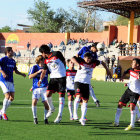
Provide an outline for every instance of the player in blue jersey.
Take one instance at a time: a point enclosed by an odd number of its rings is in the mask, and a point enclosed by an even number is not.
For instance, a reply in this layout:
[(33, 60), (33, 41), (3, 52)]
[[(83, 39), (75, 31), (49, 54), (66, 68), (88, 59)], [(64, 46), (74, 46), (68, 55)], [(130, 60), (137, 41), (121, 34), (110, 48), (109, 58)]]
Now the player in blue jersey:
[(17, 69), (15, 60), (11, 57), (13, 57), (13, 52), (12, 47), (7, 47), (5, 50), (5, 54), (6, 56), (0, 59), (0, 66), (1, 68), (0, 73), (1, 71), (0, 80), (0, 85), (2, 89), (5, 96), (4, 100), (3, 101), (3, 106), (0, 112), (0, 119), (8, 120), (8, 118), (6, 114), (6, 111), (8, 107), (9, 107), (11, 103), (14, 99), (14, 93), (15, 93), (13, 77), (13, 72), (15, 72), (15, 73), (24, 77), (26, 77), (26, 75), (25, 74), (18, 71)]
[[(89, 46), (85, 46), (78, 52), (77, 57), (82, 57), (80, 58), (84, 59), (84, 54), (88, 52), (92, 54), (92, 58), (93, 60), (97, 60), (98, 59), (97, 52), (98, 51), (96, 47), (96, 44), (93, 43), (93, 44)], [(94, 91), (91, 85), (90, 86), (90, 94), (96, 105), (98, 108), (100, 105), (99, 101), (96, 97)]]
[(45, 108), (44, 111), (44, 120), (45, 124), (48, 124), (48, 118), (47, 120), (46, 115), (47, 113), (49, 108), (47, 102), (46, 98), (46, 94), (48, 83), (48, 72), (46, 72), (46, 74), (44, 78), (41, 83), (40, 87), (38, 87), (38, 83), (40, 78), (41, 73), (43, 69), (44, 60), (42, 56), (43, 55), (40, 55), (36, 57), (36, 65), (33, 66), (30, 70), (29, 75), (29, 79), (33, 79), (33, 84), (32, 89), (33, 93), (32, 98), (32, 111), (35, 125), (36, 124), (38, 124), (37, 115), (37, 110), (36, 106), (38, 101), (40, 97), (42, 98), (42, 102), (43, 102)]

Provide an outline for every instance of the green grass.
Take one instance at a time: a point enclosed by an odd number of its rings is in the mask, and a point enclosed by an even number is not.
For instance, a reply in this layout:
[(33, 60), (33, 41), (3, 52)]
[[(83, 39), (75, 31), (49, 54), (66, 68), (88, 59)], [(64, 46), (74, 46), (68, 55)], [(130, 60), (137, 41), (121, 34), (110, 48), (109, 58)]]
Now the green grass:
[[(94, 86), (94, 90), (98, 99), (99, 99), (101, 103), (101, 107), (98, 109), (92, 99), (90, 98), (88, 106), (87, 117), (89, 121), (86, 124), (86, 126), (82, 126), (77, 122), (69, 120), (69, 114), (67, 104), (67, 95), (66, 97), (65, 106), (63, 114), (63, 118), (61, 123), (56, 125), (53, 122), (57, 115), (58, 109), (58, 94), (53, 94), (53, 99), (56, 110), (49, 120), (49, 125), (44, 125), (43, 116), (43, 105), (40, 100), (38, 104), (38, 116), (39, 124), (34, 126), (32, 116), (31, 105), (32, 93), (29, 92), (29, 90), (32, 85), (32, 80), (27, 79), (20, 76), (15, 76), (15, 89), (16, 91), (15, 96), (15, 100), (7, 111), (7, 114), (9, 118), (9, 121), (3, 121), (5, 120), (0, 121), (0, 140), (58, 140), (91, 140), (89, 139), (96, 140), (109, 140), (120, 139), (118, 140), (138, 139), (140, 134), (140, 128), (138, 124), (136, 124), (136, 128), (134, 130), (127, 132), (124, 131), (124, 128), (129, 124), (130, 120), (130, 112), (128, 107), (125, 108), (120, 119), (120, 127), (116, 128), (110, 127), (108, 126), (113, 122), (115, 115), (118, 100), (123, 93), (125, 89), (122, 83), (115, 83), (99, 81), (92, 81), (92, 85)], [(2, 101), (4, 97), (1, 90), (0, 99), (0, 107), (2, 107)], [(80, 118), (80, 107), (78, 113)]]

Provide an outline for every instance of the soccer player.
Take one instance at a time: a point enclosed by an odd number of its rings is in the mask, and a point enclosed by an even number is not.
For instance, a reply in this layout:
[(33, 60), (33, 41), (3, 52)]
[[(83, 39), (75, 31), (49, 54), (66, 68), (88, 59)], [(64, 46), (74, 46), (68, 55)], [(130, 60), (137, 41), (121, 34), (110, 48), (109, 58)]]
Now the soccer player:
[(114, 121), (113, 126), (118, 127), (119, 125), (119, 120), (121, 115), (122, 109), (123, 106), (127, 106), (126, 105), (130, 100), (130, 107), (131, 119), (130, 124), (126, 129), (125, 127), (125, 131), (127, 131), (133, 129), (134, 127), (136, 114), (135, 107), (137, 103), (140, 93), (140, 81), (139, 77), (140, 69), (140, 59), (134, 58), (136, 59), (133, 59), (132, 63), (132, 67), (124, 72), (124, 73), (121, 79), (123, 79), (124, 75), (128, 73), (130, 74), (130, 75), (129, 83), (124, 85), (128, 87), (124, 93), (119, 101), (118, 106), (115, 117), (115, 123)]
[(92, 54), (88, 52), (84, 54), (84, 59), (76, 57), (75, 55), (71, 60), (73, 63), (77, 64), (79, 69), (77, 71), (74, 82), (75, 82), (75, 86), (74, 84), (76, 96), (74, 103), (75, 104), (74, 107), (74, 119), (78, 118), (77, 114), (77, 110), (79, 105), (80, 100), (82, 99), (81, 114), (81, 119), (79, 120), (81, 123), (81, 125), (85, 125), (85, 120), (86, 122), (85, 118), (87, 110), (87, 105), (89, 97), (89, 85), (91, 84), (90, 82), (92, 75), (93, 69), (100, 64), (102, 64), (104, 65), (106, 70), (107, 70), (107, 73), (111, 75), (109, 70), (104, 63), (105, 62), (101, 62), (98, 60), (93, 60), (92, 58)]
[[(98, 51), (96, 47), (96, 44), (93, 43), (91, 46), (85, 46), (78, 52), (77, 57), (82, 57), (80, 58), (84, 59), (84, 54), (88, 52), (91, 53), (92, 57), (93, 60), (97, 60), (98, 59), (97, 52)], [(100, 105), (99, 101), (96, 97), (92, 86), (90, 85), (89, 84), (90, 88), (90, 94), (97, 107), (101, 106)]]
[(68, 70), (67, 68), (66, 73), (66, 84), (68, 99), (68, 107), (70, 115), (70, 120), (74, 120), (73, 115), (73, 103), (74, 97), (73, 96), (75, 95), (74, 84), (74, 80), (77, 70), (74, 70), (74, 64), (69, 58), (67, 61)]
[(11, 57), (13, 57), (13, 52), (12, 47), (9, 47), (5, 48), (5, 54), (6, 56), (1, 58), (0, 61), (0, 66), (1, 68), (0, 73), (1, 71), (0, 80), (0, 85), (2, 89), (5, 96), (4, 100), (3, 101), (3, 106), (0, 112), (0, 119), (8, 120), (8, 118), (6, 114), (6, 112), (11, 103), (14, 99), (14, 94), (15, 92), (13, 78), (13, 72), (15, 72), (15, 73), (24, 77), (26, 77), (26, 75), (25, 74), (18, 71), (17, 69), (15, 60)]
[(44, 111), (44, 120), (45, 124), (48, 124), (48, 118), (47, 120), (46, 115), (49, 109), (47, 102), (46, 96), (46, 92), (48, 84), (48, 72), (46, 72), (46, 74), (42, 81), (41, 85), (40, 86), (39, 88), (38, 86), (38, 82), (40, 78), (40, 76), (42, 72), (43, 68), (44, 60), (42, 55), (40, 55), (36, 57), (36, 65), (35, 65), (30, 69), (29, 74), (29, 79), (33, 79), (33, 84), (32, 89), (33, 93), (32, 98), (32, 111), (35, 125), (36, 124), (38, 124), (37, 115), (37, 110), (36, 106), (38, 101), (40, 97), (42, 98), (42, 102), (43, 102), (45, 108)]
[(43, 57), (46, 58), (44, 62), (44, 68), (40, 77), (38, 84), (40, 87), (41, 82), (45, 75), (47, 70), (49, 70), (50, 74), (50, 79), (47, 91), (47, 100), (49, 107), (49, 112), (47, 114), (47, 118), (51, 116), (54, 111), (54, 107), (52, 101), (52, 93), (58, 92), (59, 94), (59, 111), (57, 117), (54, 122), (55, 123), (59, 123), (62, 119), (62, 114), (64, 106), (65, 100), (66, 81), (66, 72), (65, 59), (60, 51), (56, 51), (50, 52), (50, 50), (48, 46), (46, 45), (42, 45), (39, 49), (39, 50), (42, 54)]

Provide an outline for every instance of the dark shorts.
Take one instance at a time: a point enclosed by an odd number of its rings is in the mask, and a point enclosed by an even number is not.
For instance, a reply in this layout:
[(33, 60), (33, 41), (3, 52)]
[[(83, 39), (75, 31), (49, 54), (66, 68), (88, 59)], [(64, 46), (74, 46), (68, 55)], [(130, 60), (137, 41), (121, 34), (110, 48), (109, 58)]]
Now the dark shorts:
[(125, 107), (126, 105), (130, 100), (130, 104), (132, 104), (136, 105), (139, 97), (139, 94), (133, 92), (128, 88), (122, 96), (119, 102), (123, 104)]
[(51, 78), (49, 82), (48, 89), (46, 90), (52, 91), (54, 93), (55, 92), (59, 92), (59, 94), (64, 94), (66, 89), (66, 77), (61, 77), (63, 78)]
[(77, 95), (80, 94), (82, 99), (87, 100), (89, 99), (89, 84), (79, 83), (81, 82), (75, 82), (74, 86), (75, 90), (75, 94)]
[(75, 91), (73, 90), (67, 90), (67, 94), (68, 96), (72, 96), (75, 95)]

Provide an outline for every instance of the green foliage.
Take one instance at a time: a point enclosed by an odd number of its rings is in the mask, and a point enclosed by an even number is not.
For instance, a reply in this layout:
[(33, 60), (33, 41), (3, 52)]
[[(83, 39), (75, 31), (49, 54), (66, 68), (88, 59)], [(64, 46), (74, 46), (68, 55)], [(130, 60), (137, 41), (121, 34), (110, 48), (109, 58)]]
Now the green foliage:
[(5, 26), (1, 28), (0, 31), (1, 32), (11, 32), (12, 31), (10, 27), (9, 26)]
[[(30, 8), (27, 12), (28, 12), (29, 18), (33, 23), (34, 24), (32, 28), (31, 29), (32, 32), (83, 32), (85, 27), (86, 21), (88, 17), (87, 18), (87, 13), (86, 11), (82, 9), (81, 11), (70, 9), (67, 11), (61, 8), (59, 9), (55, 12), (54, 11), (50, 9), (49, 3), (42, 0), (36, 0), (34, 4), (34, 8)], [(99, 16), (94, 17), (96, 16), (93, 13), (89, 20), (89, 24), (86, 26), (90, 27), (89, 31), (91, 31), (91, 26), (95, 27), (95, 21), (98, 23), (98, 22), (102, 23), (101, 20), (99, 22)], [(99, 24), (96, 24), (97, 25), (97, 30), (99, 29), (99, 27), (98, 29)], [(88, 27), (87, 30), (88, 32)]]
[[(129, 19), (122, 16), (117, 16), (116, 23), (116, 25), (128, 25), (128, 23)], [(140, 25), (140, 18), (135, 18), (134, 23), (136, 25)]]

